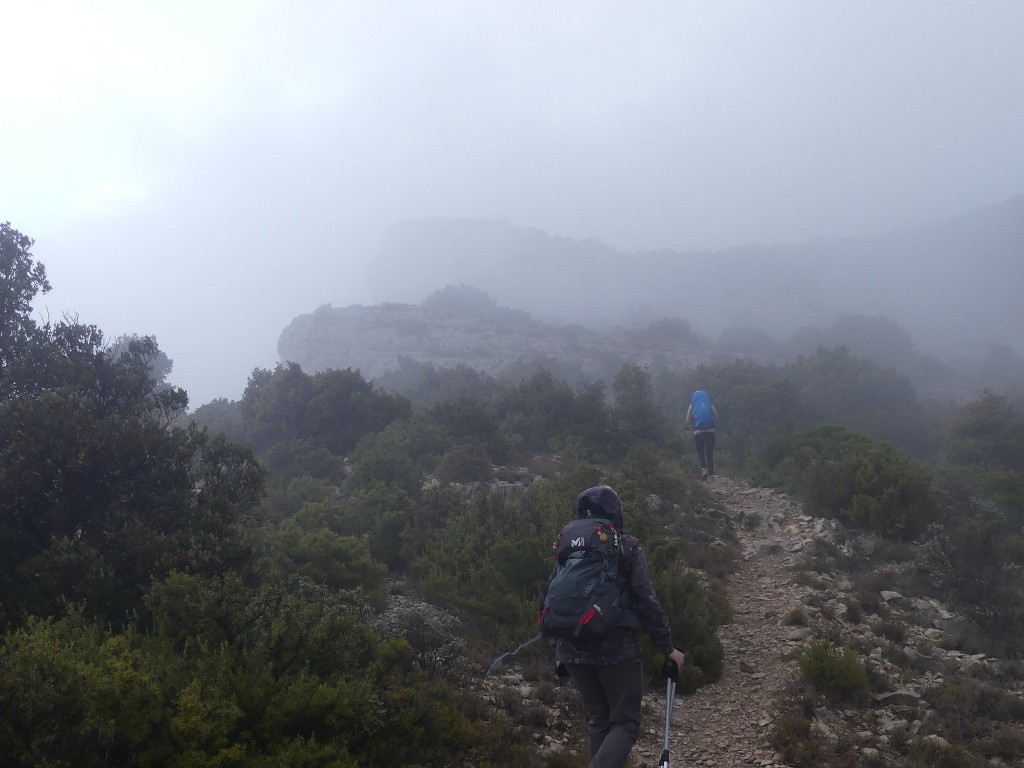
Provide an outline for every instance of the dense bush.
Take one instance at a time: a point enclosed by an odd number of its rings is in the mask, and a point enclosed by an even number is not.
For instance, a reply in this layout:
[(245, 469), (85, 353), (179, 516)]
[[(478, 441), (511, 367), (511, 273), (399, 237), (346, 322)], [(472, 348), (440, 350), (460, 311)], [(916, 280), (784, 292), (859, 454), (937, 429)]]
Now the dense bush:
[(268, 447), (261, 458), (263, 466), (271, 473), (273, 484), (277, 485), (299, 477), (311, 477), (328, 481), (340, 486), (346, 477), (346, 466), (343, 458), (331, 452), (311, 437), (274, 443)]
[(368, 542), (361, 537), (339, 535), (326, 527), (305, 529), (293, 520), (288, 520), (275, 530), (266, 532), (261, 547), (260, 557), (256, 565), (267, 580), (280, 581), (292, 574), (303, 576), (334, 591), (361, 590), (369, 596), (374, 604), (381, 606), (385, 603), (384, 584), (387, 568), (372, 558)]
[(652, 377), (649, 371), (636, 365), (624, 365), (614, 379), (612, 386), (614, 394), (614, 406), (612, 413), (620, 430), (627, 441), (626, 446), (638, 443), (665, 444), (676, 431), (672, 429), (664, 412), (656, 399)]
[(985, 504), (1013, 523), (1024, 523), (1024, 414), (1005, 397), (986, 392), (979, 399), (966, 403), (958, 408), (946, 424), (943, 443), (945, 465), (943, 469), (942, 484), (963, 506)]
[(949, 368), (935, 359), (919, 352), (908, 331), (890, 318), (875, 316), (853, 315), (839, 315), (829, 327), (820, 329), (804, 328), (793, 334), (789, 341), (789, 347), (799, 354), (812, 355), (820, 347), (831, 349), (845, 348), (858, 357), (868, 359), (881, 368), (895, 370), (917, 382), (932, 382), (950, 379), (951, 372)]
[(1017, 762), (1024, 751), (1024, 736), (1019, 728), (1006, 724), (1019, 724), (1024, 718), (1024, 705), (1018, 697), (992, 684), (966, 679), (958, 679), (924, 690), (924, 698), (932, 710), (927, 729), (944, 737), (955, 747), (968, 749), (972, 752)]
[[(414, 650), (403, 640), (378, 641), (360, 625), (359, 617), (308, 587), (296, 591), (252, 594), (247, 623), (239, 623), (226, 644), (212, 645), (195, 636), (188, 641), (189, 653), (173, 654), (162, 638), (132, 633), (117, 635), (75, 614), (58, 621), (31, 621), (0, 640), (0, 707), (6, 713), (0, 724), (0, 745), (8, 765), (144, 766), (301, 765), (379, 765), (446, 764), (458, 754), (490, 753), (490, 727), (463, 714), (458, 694), (442, 682), (430, 679), (415, 662)], [(522, 752), (506, 742), (511, 765), (524, 764)]]
[(696, 346), (702, 344), (702, 339), (691, 329), (690, 324), (687, 320), (678, 318), (668, 318), (652, 322), (645, 327), (631, 332), (631, 336), (636, 339), (639, 345), (647, 346), (651, 343), (666, 342), (674, 344), (682, 344)]
[(411, 414), (411, 405), (405, 398), (384, 392), (365, 380), (357, 370), (326, 370), (308, 376), (295, 362), (284, 365), (278, 364), (273, 371), (258, 369), (250, 376), (240, 406), (247, 441), (259, 455), (274, 443), (311, 438), (335, 455), (342, 455), (353, 448), (363, 435), (380, 430), (397, 419), (408, 418)]
[(64, 322), (32, 329), (23, 340), (19, 359), (7, 359), (3, 372), (0, 420), (6, 440), (0, 441), (0, 558), (6, 564), (0, 582), (0, 624), (15, 626), (26, 615), (52, 615), (61, 611), (61, 600), (86, 601), (86, 611), (118, 625), (134, 610), (150, 584), (174, 569), (216, 574), (237, 566), (248, 557), (238, 529), (252, 514), (263, 492), (263, 473), (249, 450), (209, 436), (192, 426), (183, 429), (169, 426), (188, 401), (183, 391), (159, 386), (150, 376), (149, 362), (158, 351), (152, 339), (133, 340), (115, 356), (104, 348), (102, 334), (94, 327)]
[(937, 504), (932, 492), (930, 475), (922, 466), (883, 443), (835, 425), (822, 425), (816, 428), (777, 441), (764, 450), (764, 460), (771, 473), (771, 481), (800, 495), (812, 513), (835, 518), (851, 526), (868, 529), (885, 536), (909, 539), (921, 533), (937, 516)]
[(989, 515), (976, 515), (969, 518), (951, 522), (948, 527), (934, 529), (922, 557), (924, 567), (940, 589), (953, 597), (984, 631), (990, 644), (989, 651), (1019, 656), (1024, 653), (1024, 572), (1021, 567), (1024, 557), (1024, 538), (1017, 527), (1009, 525), (1004, 519)]
[(397, 369), (382, 374), (375, 378), (375, 383), (383, 389), (400, 394), (409, 399), (415, 409), (423, 409), (445, 400), (468, 397), (489, 401), (501, 391), (501, 386), (495, 378), (461, 364), (451, 368), (438, 368), (431, 363), (422, 363), (399, 355)]
[(965, 404), (959, 408), (949, 422), (946, 437), (947, 460), (953, 464), (972, 465), (987, 469), (1024, 472), (1024, 414), (1017, 410), (1006, 397), (985, 392), (979, 399)]
[(1017, 655), (1024, 653), (1024, 577), (1020, 565), (1024, 558), (1024, 541), (1020, 527), (1024, 519), (1024, 416), (1009, 399), (985, 391), (978, 399), (961, 405), (946, 422), (943, 432), (944, 463), (937, 468), (937, 484), (942, 491), (943, 525), (934, 528), (922, 558), (923, 566), (940, 589), (952, 596), (983, 630), (989, 652)]
[(379, 482), (393, 484), (401, 488), (412, 498), (418, 498), (426, 470), (424, 464), (425, 458), (419, 444), (423, 433), (410, 422), (398, 421), (378, 432), (365, 435), (350, 454), (354, 467), (346, 482), (347, 489), (351, 493)]
[(492, 630), (502, 630), (507, 637), (534, 632), (537, 609), (537, 594), (547, 575), (551, 539), (564, 521), (552, 515), (552, 508), (543, 501), (551, 491), (532, 486), (524, 499), (510, 503), (497, 494), (477, 493), (467, 505), (449, 491), (440, 489), (426, 494), (423, 504), (425, 515), (416, 520), (406, 534), (415, 547), (410, 573), (419, 590), (431, 602), (457, 612)]
[(437, 424), (452, 445), (474, 445), (486, 447), (488, 453), (500, 462), (506, 461), (508, 452), (505, 437), (501, 432), (499, 420), (493, 409), (487, 404), (471, 397), (464, 397), (459, 399), (446, 400), (436, 404), (426, 412), (427, 421)]
[(605, 385), (601, 382), (593, 382), (576, 391), (565, 382), (557, 379), (547, 370), (541, 370), (504, 391), (495, 401), (495, 409), (502, 423), (502, 430), (521, 451), (540, 452), (570, 448), (574, 458), (583, 461), (603, 460), (616, 453), (619, 440), (605, 402)]
[(537, 324), (529, 314), (524, 311), (501, 306), (487, 292), (465, 284), (454, 285), (450, 284), (443, 288), (436, 290), (424, 299), (421, 305), (425, 308), (439, 312), (446, 312), (461, 316), (474, 317), (483, 320), (517, 326), (531, 327)]
[(494, 478), (494, 466), (487, 450), (484, 446), (460, 445), (444, 453), (440, 458), (434, 470), (435, 478), (442, 483), (459, 483), (488, 482)]
[(852, 355), (844, 346), (832, 349), (819, 348), (814, 355), (801, 358), (782, 367), (781, 372), (795, 386), (801, 404), (809, 418), (804, 427), (823, 422), (840, 424), (851, 430), (864, 433), (877, 440), (884, 440), (919, 457), (927, 454), (932, 444), (929, 426), (913, 386), (907, 378), (893, 370), (884, 368), (870, 360)]
[(733, 465), (754, 469), (756, 462), (750, 460), (774, 439), (830, 421), (920, 455), (931, 452), (931, 430), (911, 383), (894, 371), (883, 369), (872, 361), (850, 355), (846, 348), (820, 349), (814, 354), (780, 366), (761, 364), (748, 359), (699, 366), (683, 372), (660, 371), (655, 379), (658, 400), (672, 423), (681, 425), (693, 390), (706, 389), (712, 396), (720, 415), (718, 449)]
[[(718, 681), (723, 670), (724, 650), (715, 630), (727, 618), (720, 614), (712, 596), (701, 584), (696, 573), (684, 570), (678, 560), (673, 566), (652, 564), (654, 587), (673, 633), (673, 641), (678, 648), (686, 649), (687, 663), (680, 672), (677, 685), (680, 693), (691, 693), (699, 687)], [(656, 656), (645, 641), (645, 664), (647, 669), (657, 669), (664, 659)]]

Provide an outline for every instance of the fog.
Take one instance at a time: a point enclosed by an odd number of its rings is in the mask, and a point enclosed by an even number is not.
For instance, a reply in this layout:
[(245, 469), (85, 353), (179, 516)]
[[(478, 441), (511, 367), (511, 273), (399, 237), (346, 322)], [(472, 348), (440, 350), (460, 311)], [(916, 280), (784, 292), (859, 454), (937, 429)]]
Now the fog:
[(1024, 4), (1011, 0), (973, 4), (927, 0), (851, 2), (562, 3), (394, 2), (94, 2), (5, 0), (0, 113), (0, 218), (36, 240), (33, 255), (46, 265), (54, 289), (35, 304), (41, 317), (72, 313), (114, 335), (153, 334), (176, 365), (170, 379), (189, 390), (193, 407), (216, 397), (238, 398), (253, 367), (274, 365), (278, 335), (291, 319), (320, 305), (377, 302), (394, 297), (368, 287), (367, 269), (394, 222), (431, 217), (502, 220), (570, 239), (597, 239), (620, 252), (709, 250), (867, 236), (992, 205), (1024, 192)]

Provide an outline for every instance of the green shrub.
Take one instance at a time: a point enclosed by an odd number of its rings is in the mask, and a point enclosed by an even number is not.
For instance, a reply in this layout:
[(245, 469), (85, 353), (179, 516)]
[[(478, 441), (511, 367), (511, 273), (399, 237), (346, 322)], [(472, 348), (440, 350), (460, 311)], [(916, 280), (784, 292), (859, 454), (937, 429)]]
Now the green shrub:
[(806, 570), (801, 569), (794, 572), (793, 580), (795, 583), (810, 587), (817, 590), (825, 590), (829, 588), (829, 584), (818, 576)]
[(347, 490), (352, 493), (378, 483), (383, 483), (399, 487), (411, 497), (416, 498), (422, 485), (423, 467), (423, 448), (419, 443), (422, 435), (415, 425), (407, 421), (392, 423), (380, 432), (367, 435), (361, 439), (350, 455), (354, 467), (346, 482)]
[(808, 680), (818, 688), (841, 698), (850, 698), (858, 694), (866, 692), (868, 687), (868, 676), (857, 652), (849, 648), (839, 651), (827, 640), (817, 640), (812, 643), (799, 659), (801, 671)]
[[(702, 586), (697, 576), (693, 572), (683, 571), (678, 565), (673, 569), (661, 569), (653, 574), (655, 590), (672, 630), (674, 644), (686, 652), (686, 664), (681, 671), (677, 682), (680, 693), (691, 693), (701, 686), (715, 682), (722, 675), (724, 649), (715, 631), (722, 618), (718, 614), (714, 596)], [(645, 638), (645, 666), (649, 671), (659, 669), (665, 660), (654, 653)]]
[(805, 626), (807, 623), (807, 616), (802, 607), (796, 607), (790, 610), (785, 619), (785, 624), (791, 626)]
[(772, 741), (788, 765), (799, 766), (815, 766), (828, 764), (827, 746), (819, 734), (811, 729), (811, 722), (814, 715), (816, 694), (813, 686), (791, 684), (781, 698), (773, 719)]
[(311, 375), (304, 373), (298, 363), (277, 364), (275, 371), (256, 369), (250, 377), (239, 407), (247, 435), (254, 450), (260, 455), (275, 443), (310, 438), (333, 454), (342, 455), (351, 450), (364, 435), (379, 431), (395, 420), (411, 416), (411, 404), (402, 397), (384, 392), (351, 369), (321, 371)]
[(487, 482), (494, 478), (494, 470), (492, 462), (486, 448), (481, 446), (465, 445), (459, 445), (443, 454), (434, 470), (434, 475), (443, 484), (454, 483)]
[(872, 625), (872, 631), (877, 635), (897, 644), (902, 643), (906, 640), (907, 634), (907, 628), (904, 623), (896, 619), (889, 619), (876, 622)]
[(876, 440), (885, 440), (917, 455), (925, 455), (928, 449), (928, 426), (917, 394), (909, 380), (894, 370), (883, 368), (871, 360), (851, 354), (847, 348), (841, 346), (830, 349), (819, 347), (813, 355), (802, 357), (782, 368), (782, 373), (795, 387), (798, 401), (810, 419), (797, 427), (816, 423), (831, 422), (870, 436)]
[(384, 591), (387, 567), (372, 558), (368, 542), (363, 538), (339, 535), (327, 528), (307, 531), (292, 521), (287, 521), (275, 530), (267, 532), (262, 543), (263, 551), (257, 563), (268, 581), (276, 582), (286, 580), (291, 574), (298, 574), (334, 590), (363, 590), (372, 603), (382, 606), (385, 600)]
[(954, 596), (983, 631), (990, 645), (985, 652), (1017, 656), (1024, 652), (1024, 567), (1024, 539), (1016, 528), (997, 515), (980, 515), (962, 521), (946, 530), (938, 529), (928, 543), (921, 559), (937, 586)]
[(162, 660), (138, 652), (124, 636), (116, 635), (87, 620), (76, 610), (67, 618), (59, 621), (30, 619), (22, 628), (0, 638), (0, 750), (6, 766), (61, 765), (92, 766), (165, 764), (173, 749), (166, 733), (171, 707), (164, 684), (166, 676), (174, 677), (174, 668), (161, 668)]
[(973, 465), (993, 470), (1005, 470), (1018, 473), (1024, 472), (1024, 416), (1008, 398), (985, 391), (979, 399), (961, 406), (950, 420), (946, 435), (947, 451), (951, 462), (966, 465)]
[(427, 411), (426, 416), (428, 421), (439, 426), (449, 440), (469, 452), (483, 452), (503, 463), (508, 457), (508, 444), (500, 429), (500, 422), (494, 410), (488, 405), (472, 397), (443, 400)]
[(606, 398), (605, 384), (600, 381), (585, 384), (576, 392), (568, 383), (555, 377), (550, 370), (542, 369), (509, 388), (495, 399), (495, 410), (502, 423), (502, 432), (513, 437), (523, 451), (545, 451), (551, 444), (578, 445), (583, 451), (577, 458), (588, 461), (607, 456), (619, 442), (618, 431), (614, 429)]
[(858, 588), (854, 596), (854, 600), (861, 611), (867, 613), (881, 614), (885, 608), (878, 589), (866, 587)]
[(989, 683), (962, 679), (958, 684), (944, 685), (925, 693), (924, 698), (941, 713), (952, 716), (956, 714), (977, 720), (981, 727), (993, 721), (1010, 721), (1019, 722), (1024, 720), (1024, 702), (1012, 694)]
[(1018, 760), (1024, 755), (1024, 729), (1014, 725), (1005, 725), (995, 729), (979, 744), (984, 754), (996, 756), (1010, 762)]
[(801, 496), (812, 513), (834, 518), (850, 526), (867, 529), (884, 536), (911, 540), (937, 518), (937, 505), (931, 490), (931, 477), (920, 464), (897, 452), (889, 445), (835, 425), (826, 424), (794, 436), (783, 445), (774, 445), (772, 453), (763, 457), (772, 470), (774, 482)]

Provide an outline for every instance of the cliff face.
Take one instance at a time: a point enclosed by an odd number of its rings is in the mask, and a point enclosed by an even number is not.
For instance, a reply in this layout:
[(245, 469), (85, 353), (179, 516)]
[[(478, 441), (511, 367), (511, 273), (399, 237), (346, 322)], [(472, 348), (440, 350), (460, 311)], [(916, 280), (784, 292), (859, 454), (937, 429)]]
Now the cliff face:
[(360, 370), (366, 378), (373, 379), (386, 372), (398, 369), (403, 358), (447, 369), (461, 364), (494, 376), (513, 363), (548, 358), (581, 368), (588, 375), (606, 375), (626, 362), (682, 369), (711, 359), (710, 354), (685, 343), (662, 340), (638, 345), (637, 334), (626, 331), (598, 333), (576, 326), (552, 326), (525, 317), (492, 319), (408, 304), (386, 304), (374, 306), (322, 307), (312, 313), (297, 317), (283, 330), (277, 346), (281, 360), (299, 363), (309, 374), (319, 370), (352, 368)]

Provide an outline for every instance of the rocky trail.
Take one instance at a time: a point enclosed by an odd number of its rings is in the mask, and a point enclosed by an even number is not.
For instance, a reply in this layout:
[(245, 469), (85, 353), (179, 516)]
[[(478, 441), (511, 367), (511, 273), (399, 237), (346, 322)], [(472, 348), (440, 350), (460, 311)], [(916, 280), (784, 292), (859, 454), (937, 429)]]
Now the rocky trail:
[[(806, 588), (792, 582), (793, 559), (815, 532), (815, 520), (805, 515), (799, 504), (771, 490), (752, 488), (726, 477), (715, 476), (711, 490), (725, 510), (744, 550), (744, 559), (729, 580), (727, 590), (734, 620), (718, 630), (725, 650), (724, 671), (719, 681), (690, 696), (676, 697), (670, 739), (671, 766), (779, 766), (786, 765), (771, 745), (772, 710), (781, 690), (799, 673), (796, 658), (809, 629), (785, 625), (786, 616), (801, 604)], [(633, 752), (639, 766), (656, 765), (663, 748), (665, 689), (650, 690), (645, 699), (646, 718), (644, 731)]]

